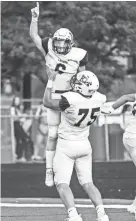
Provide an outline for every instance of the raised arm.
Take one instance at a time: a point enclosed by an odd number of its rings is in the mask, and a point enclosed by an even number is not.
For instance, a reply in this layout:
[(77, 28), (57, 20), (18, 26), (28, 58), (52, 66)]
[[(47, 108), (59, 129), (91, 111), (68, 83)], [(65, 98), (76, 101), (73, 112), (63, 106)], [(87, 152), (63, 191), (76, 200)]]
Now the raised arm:
[(104, 114), (110, 114), (114, 112), (114, 110), (115, 110), (121, 106), (128, 102), (132, 102), (136, 101), (136, 94), (127, 94), (120, 97), (120, 98), (116, 100), (114, 104), (108, 107), (107, 106), (103, 106), (101, 109), (101, 113)]
[(41, 51), (44, 56), (46, 55), (45, 50), (43, 48), (42, 44), (42, 40), (38, 33), (38, 25), (39, 9), (39, 2), (37, 2), (36, 5), (36, 7), (32, 9), (31, 8), (32, 18), (30, 26), (30, 36), (38, 49)]
[(59, 103), (60, 99), (54, 99), (52, 98), (52, 94), (53, 82), (56, 76), (56, 72), (52, 70), (50, 70), (50, 74), (48, 75), (49, 77), (48, 76), (48, 81), (44, 94), (43, 101), (43, 105), (48, 108), (50, 108), (56, 110), (60, 110)]

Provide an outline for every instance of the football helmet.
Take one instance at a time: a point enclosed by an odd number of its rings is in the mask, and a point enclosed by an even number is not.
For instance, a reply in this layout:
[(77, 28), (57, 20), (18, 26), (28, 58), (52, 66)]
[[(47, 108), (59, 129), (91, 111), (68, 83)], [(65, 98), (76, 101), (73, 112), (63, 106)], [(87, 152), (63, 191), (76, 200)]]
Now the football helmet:
[(80, 72), (75, 75), (71, 78), (71, 83), (70, 81), (72, 89), (72, 90), (77, 92), (81, 94), (86, 97), (88, 97), (92, 96), (93, 93), (98, 90), (99, 86), (99, 81), (97, 77), (94, 73), (85, 70), (85, 71)]
[(58, 54), (61, 54), (66, 55), (71, 49), (74, 43), (73, 36), (72, 32), (68, 29), (64, 28), (61, 28), (57, 30), (54, 34), (52, 38), (52, 47), (54, 52)]

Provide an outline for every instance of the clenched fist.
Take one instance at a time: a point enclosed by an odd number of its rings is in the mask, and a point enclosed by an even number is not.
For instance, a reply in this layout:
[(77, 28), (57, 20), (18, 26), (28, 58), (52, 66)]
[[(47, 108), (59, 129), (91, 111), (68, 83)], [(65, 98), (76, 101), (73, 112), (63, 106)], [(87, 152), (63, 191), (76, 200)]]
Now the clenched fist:
[(38, 20), (39, 14), (39, 2), (37, 2), (36, 5), (36, 7), (32, 9), (31, 8), (32, 18), (34, 18), (36, 20)]

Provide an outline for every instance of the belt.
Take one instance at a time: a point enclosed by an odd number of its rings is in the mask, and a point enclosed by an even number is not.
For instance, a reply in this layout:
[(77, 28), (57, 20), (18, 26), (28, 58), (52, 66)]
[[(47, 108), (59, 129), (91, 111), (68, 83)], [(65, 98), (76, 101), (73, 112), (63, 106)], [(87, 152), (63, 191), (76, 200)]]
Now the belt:
[(71, 90), (54, 90), (56, 91), (54, 92), (59, 94), (69, 92)]

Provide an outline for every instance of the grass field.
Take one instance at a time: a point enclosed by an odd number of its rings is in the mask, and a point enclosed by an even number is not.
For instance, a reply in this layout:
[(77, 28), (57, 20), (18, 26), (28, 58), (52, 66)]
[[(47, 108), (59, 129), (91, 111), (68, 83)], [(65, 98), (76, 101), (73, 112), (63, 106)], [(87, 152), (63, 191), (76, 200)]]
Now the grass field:
[[(40, 197), (58, 198), (59, 197), (55, 187), (49, 188), (44, 185), (45, 168), (45, 164), (2, 164), (1, 169), (1, 197), (6, 198), (16, 198), (21, 197), (26, 198), (31, 197), (35, 198)], [(136, 171), (134, 166), (132, 162), (112, 162), (106, 163), (100, 162), (102, 163), (93, 163), (93, 176), (94, 182), (101, 192), (103, 198), (118, 199), (133, 199), (135, 194), (136, 188)], [(74, 171), (73, 177), (72, 175), (71, 185), (75, 198), (88, 198), (82, 189), (82, 188), (79, 184), (76, 176)]]
[[(63, 221), (67, 218), (67, 214), (65, 209), (61, 202), (58, 198), (58, 194), (55, 187), (49, 188), (44, 185), (45, 165), (43, 164), (2, 164), (1, 169), (1, 188), (2, 204), (1, 202), (2, 221)], [(102, 193), (102, 197), (105, 198), (104, 203), (106, 211), (110, 218), (110, 221), (131, 221), (135, 220), (133, 214), (129, 214), (126, 209), (128, 205), (132, 203), (132, 199), (134, 198), (136, 190), (136, 171), (134, 166), (132, 162), (110, 162), (106, 163), (93, 163), (93, 178), (96, 185)], [(94, 208), (83, 191), (77, 180), (77, 178), (74, 171), (71, 182), (71, 187), (73, 191), (74, 195), (76, 199), (76, 205), (78, 209), (79, 213), (81, 213), (84, 221), (96, 221), (96, 213)]]
[[(2, 206), (1, 210), (2, 214), (2, 221), (64, 221), (67, 216), (65, 208), (64, 208), (59, 199), (41, 199), (37, 198), (18, 199), (13, 198), (11, 199), (3, 199), (2, 202)], [(105, 208), (106, 211), (109, 216), (110, 220), (111, 221), (131, 221), (135, 220), (133, 214), (129, 214), (126, 209), (127, 207), (131, 202), (130, 200), (104, 200)], [(94, 208), (92, 204), (87, 200), (80, 199), (82, 200), (76, 200), (76, 205), (79, 213), (82, 214), (83, 221), (95, 221), (96, 219), (96, 213)]]

